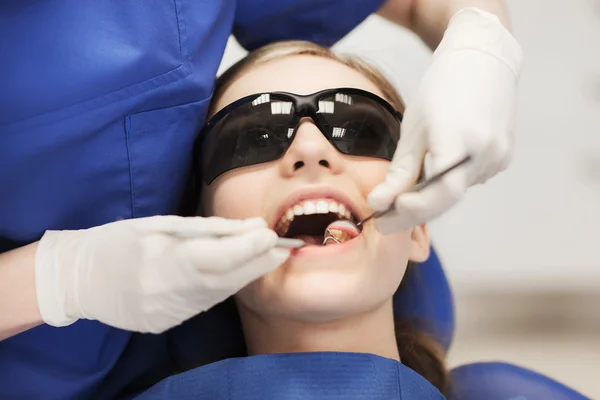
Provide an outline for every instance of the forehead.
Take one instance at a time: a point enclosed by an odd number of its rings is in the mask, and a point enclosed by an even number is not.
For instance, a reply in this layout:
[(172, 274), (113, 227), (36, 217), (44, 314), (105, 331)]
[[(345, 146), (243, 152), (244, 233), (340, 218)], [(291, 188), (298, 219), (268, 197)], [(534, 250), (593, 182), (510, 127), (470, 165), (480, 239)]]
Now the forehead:
[(384, 97), (379, 88), (359, 72), (334, 60), (308, 55), (297, 55), (286, 57), (255, 66), (242, 73), (227, 89), (218, 101), (216, 109), (220, 109), (234, 101), (245, 96), (262, 92), (284, 91), (299, 94), (311, 94), (321, 90), (332, 88), (347, 87), (362, 89)]

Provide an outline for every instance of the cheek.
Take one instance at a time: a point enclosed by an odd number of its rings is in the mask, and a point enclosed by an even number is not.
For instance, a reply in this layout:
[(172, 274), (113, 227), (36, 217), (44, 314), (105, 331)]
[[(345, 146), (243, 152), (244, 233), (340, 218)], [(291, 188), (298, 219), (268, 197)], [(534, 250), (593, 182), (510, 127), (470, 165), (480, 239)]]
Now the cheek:
[(375, 186), (384, 180), (389, 168), (390, 162), (385, 160), (377, 159), (361, 159), (357, 160), (353, 160), (348, 163), (349, 175), (353, 177), (360, 190), (362, 195), (366, 197)]
[(384, 304), (392, 299), (404, 277), (409, 259), (410, 245), (410, 235), (404, 231), (399, 233), (391, 234), (385, 236), (375, 233), (378, 237), (374, 240), (374, 244), (369, 251), (370, 255), (363, 278), (363, 293), (360, 293), (367, 302), (374, 306)]
[[(389, 286), (397, 287), (403, 278), (410, 255), (411, 243), (411, 235), (409, 231), (394, 233), (395, 234), (381, 235), (374, 227), (369, 230), (368, 235), (371, 236), (373, 245), (370, 251), (374, 268), (377, 272), (376, 280), (381, 281), (380, 284)], [(390, 163), (389, 161), (380, 159), (361, 159), (350, 163), (352, 177), (356, 177), (356, 182), (362, 194), (367, 197), (373, 188), (384, 180), (388, 172)], [(387, 283), (383, 282), (387, 279)]]
[(409, 260), (411, 245), (411, 239), (410, 232), (397, 232), (399, 233), (389, 234), (384, 236), (377, 233), (379, 239), (373, 253), (373, 264), (377, 273), (376, 279), (381, 282), (387, 281), (395, 288), (399, 285), (403, 277)]
[(255, 176), (258, 174), (249, 174), (245, 176), (242, 174), (229, 177), (225, 176), (217, 181), (209, 188), (207, 196), (204, 197), (205, 209), (209, 211), (211, 216), (216, 216), (233, 219), (241, 219), (258, 216), (262, 216), (262, 209), (265, 202), (265, 197), (267, 188), (265, 184), (265, 179)]

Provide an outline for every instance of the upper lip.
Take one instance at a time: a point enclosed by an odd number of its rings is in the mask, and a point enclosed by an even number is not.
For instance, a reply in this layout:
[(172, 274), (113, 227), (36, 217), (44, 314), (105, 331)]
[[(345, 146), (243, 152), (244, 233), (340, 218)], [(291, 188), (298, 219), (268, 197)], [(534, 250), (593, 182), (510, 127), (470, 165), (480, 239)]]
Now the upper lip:
[(298, 203), (306, 200), (317, 199), (330, 199), (345, 205), (352, 215), (361, 220), (364, 218), (365, 214), (353, 200), (343, 192), (333, 187), (313, 187), (311, 188), (305, 188), (292, 192), (282, 203), (278, 208), (271, 223), (271, 228), (274, 228), (288, 209)]

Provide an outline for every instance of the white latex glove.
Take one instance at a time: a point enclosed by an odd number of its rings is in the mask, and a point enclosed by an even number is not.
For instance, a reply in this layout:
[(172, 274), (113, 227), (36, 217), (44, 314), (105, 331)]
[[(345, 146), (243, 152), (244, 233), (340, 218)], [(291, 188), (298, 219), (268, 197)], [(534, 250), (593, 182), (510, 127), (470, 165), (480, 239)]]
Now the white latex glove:
[[(459, 201), (470, 186), (484, 182), (508, 166), (512, 155), (516, 107), (516, 89), (522, 61), (522, 50), (514, 38), (494, 15), (475, 8), (466, 8), (455, 14), (449, 23), (443, 39), (433, 55), (432, 63), (425, 74), (414, 99), (408, 106), (402, 124), (401, 138), (385, 181), (373, 189), (368, 198), (370, 206), (377, 211), (385, 210), (395, 201), (395, 210), (376, 220), (378, 229), (384, 233), (405, 230), (437, 217)], [(458, 161), (468, 153), (473, 157), (471, 161), (445, 176), (442, 180), (418, 193), (404, 193), (413, 186), (422, 167), (425, 152), (430, 154), (430, 174), (434, 174)]]
[[(39, 243), (35, 263), (35, 280), (39, 308), (44, 321), (51, 326), (64, 326), (83, 318), (97, 320), (111, 326), (132, 331), (160, 333), (210, 308), (235, 293), (247, 284), (279, 266), (289, 255), (289, 250), (274, 248), (277, 236), (262, 219), (230, 220), (219, 218), (187, 218), (172, 216), (158, 216), (146, 218), (120, 221), (85, 230), (73, 231), (47, 231)], [(182, 238), (179, 234), (186, 235), (190, 238)]]

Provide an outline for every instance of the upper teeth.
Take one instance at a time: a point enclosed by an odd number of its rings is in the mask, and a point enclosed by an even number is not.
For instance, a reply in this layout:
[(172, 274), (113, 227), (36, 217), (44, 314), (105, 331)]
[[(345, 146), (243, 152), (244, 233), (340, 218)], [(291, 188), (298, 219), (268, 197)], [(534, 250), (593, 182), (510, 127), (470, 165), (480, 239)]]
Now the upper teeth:
[(341, 218), (351, 220), (352, 216), (351, 212), (347, 209), (345, 205), (330, 199), (312, 199), (310, 200), (305, 200), (298, 203), (287, 209), (284, 214), (278, 222), (276, 229), (280, 231), (283, 230), (287, 231), (287, 229), (296, 216), (304, 215), (336, 213)]

